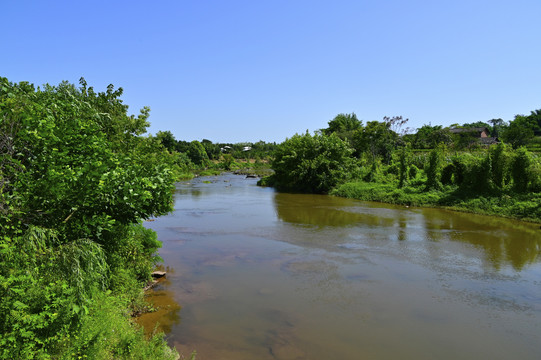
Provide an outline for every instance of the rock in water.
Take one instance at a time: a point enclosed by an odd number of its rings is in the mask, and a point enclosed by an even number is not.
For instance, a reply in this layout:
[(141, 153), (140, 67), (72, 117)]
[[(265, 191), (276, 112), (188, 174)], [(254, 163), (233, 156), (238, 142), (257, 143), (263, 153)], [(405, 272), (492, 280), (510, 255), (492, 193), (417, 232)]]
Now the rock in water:
[(152, 272), (151, 276), (154, 278), (160, 278), (165, 276), (166, 274), (166, 272), (162, 271), (155, 271), (153, 272)]

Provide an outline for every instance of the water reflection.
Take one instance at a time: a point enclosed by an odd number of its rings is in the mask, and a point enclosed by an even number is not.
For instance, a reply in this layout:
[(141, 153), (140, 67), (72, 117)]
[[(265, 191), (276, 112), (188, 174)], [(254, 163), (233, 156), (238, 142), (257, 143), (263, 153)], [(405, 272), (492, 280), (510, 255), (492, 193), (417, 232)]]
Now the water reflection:
[[(202, 196), (203, 194), (202, 190), (195, 188), (188, 188), (184, 187), (182, 188), (178, 188), (174, 191), (178, 194), (183, 195), (188, 195), (194, 198), (197, 198)], [(179, 197), (175, 197), (175, 201), (177, 199), (179, 199)]]
[(283, 359), (374, 359), (409, 358), (414, 359), (499, 358), (540, 359), (538, 337), (541, 320), (539, 234), (538, 225), (442, 210), (409, 208), (325, 196), (278, 194), (271, 189), (255, 187), (255, 182), (240, 176), (200, 179), (177, 185), (174, 212), (144, 225), (156, 230), (163, 245), (160, 254), (166, 263), (176, 269), (158, 291), (165, 292), (155, 297), (172, 306), (157, 320), (168, 333), (168, 341), (185, 355), (196, 349), (200, 359), (270, 360)]
[[(510, 266), (518, 272), (526, 266), (539, 262), (541, 253), (541, 231), (538, 225), (499, 218), (435, 209), (416, 209), (373, 203), (360, 202), (341, 198), (317, 195), (275, 193), (273, 200), (278, 218), (287, 223), (304, 226), (310, 226), (323, 231), (326, 228), (346, 228), (358, 229), (373, 239), (407, 241), (442, 242), (449, 241), (467, 244), (482, 251), (485, 262), (495, 269), (500, 269), (505, 266)], [(326, 241), (336, 241), (336, 239), (326, 239)]]
[(357, 211), (352, 206), (352, 201), (347, 199), (322, 195), (290, 194), (286, 193), (275, 193), (273, 200), (277, 211), (278, 218), (286, 222), (303, 225), (314, 225), (320, 227), (330, 226), (337, 227), (341, 227), (353, 225), (361, 223), (366, 225), (375, 226), (392, 226), (395, 219), (379, 215), (388, 211), (392, 212), (392, 209), (386, 208), (378, 209), (374, 207), (365, 211)]

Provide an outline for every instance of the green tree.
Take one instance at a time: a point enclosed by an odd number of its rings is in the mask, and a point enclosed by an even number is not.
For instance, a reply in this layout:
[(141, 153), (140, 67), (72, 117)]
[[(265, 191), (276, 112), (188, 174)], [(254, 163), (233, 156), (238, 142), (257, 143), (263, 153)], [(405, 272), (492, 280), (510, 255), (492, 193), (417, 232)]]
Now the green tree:
[(517, 148), (526, 145), (534, 136), (534, 131), (538, 125), (536, 121), (533, 117), (529, 117), (520, 115), (517, 115), (514, 120), (510, 122), (508, 126), (501, 135), (504, 141), (512, 145), (513, 148)]
[[(26, 170), (16, 174), (14, 179), (20, 200), (20, 210), (23, 215), (22, 222), (58, 229), (62, 236), (74, 238), (97, 238), (116, 223), (127, 224), (135, 223), (140, 219), (169, 212), (171, 199), (170, 190), (171, 179), (169, 170), (165, 164), (155, 163), (152, 153), (147, 151), (153, 140), (136, 136), (141, 130), (123, 126), (132, 118), (124, 113), (101, 113), (102, 94), (90, 95), (64, 83), (57, 87), (48, 86), (43, 90), (17, 100), (21, 107), (21, 113), (17, 120), (19, 130), (14, 136), (14, 146), (21, 150), (14, 156)], [(120, 125), (115, 124), (115, 119), (119, 121)]]
[(156, 135), (156, 137), (161, 144), (170, 152), (172, 152), (176, 150), (176, 146), (177, 142), (173, 134), (169, 131), (158, 131)]
[(516, 151), (511, 167), (511, 173), (513, 180), (514, 185), (514, 189), (518, 192), (526, 192), (530, 181), (530, 168), (532, 161), (529, 153), (525, 147), (521, 147)]
[(351, 142), (354, 132), (362, 128), (362, 121), (358, 120), (355, 113), (348, 114), (340, 113), (328, 122), (328, 126), (326, 129), (322, 129), (322, 131), (325, 135), (329, 135), (334, 133), (340, 138), (347, 141)]
[(190, 159), (195, 165), (204, 167), (209, 165), (209, 159), (204, 147), (199, 141), (193, 140), (189, 145), (187, 150), (187, 154)]
[(510, 171), (511, 163), (512, 159), (509, 147), (505, 143), (500, 143), (499, 145), (493, 146), (489, 149), (492, 161), (492, 181), (495, 186), (499, 189), (504, 189), (507, 184), (509, 183), (511, 174), (510, 175)]
[(420, 128), (419, 128), (412, 138), (412, 144), (413, 148), (418, 149), (434, 149), (438, 144), (442, 143), (448, 146), (452, 144), (453, 140), (452, 135), (448, 128), (444, 128), (440, 125), (436, 126), (424, 125)]
[(491, 135), (494, 137), (499, 137), (500, 135), (501, 130), (505, 127), (505, 122), (500, 118), (496, 119), (492, 119), (488, 121), (491, 125), (492, 123), (492, 130)]
[(353, 137), (353, 144), (356, 151), (356, 155), (359, 156), (363, 153), (369, 153), (374, 161), (377, 156), (382, 157), (385, 162), (389, 163), (391, 159), (392, 151), (397, 147), (397, 143), (399, 138), (398, 134), (391, 129), (391, 123), (387, 121), (381, 122), (375, 121), (367, 122), (366, 126), (356, 131)]
[(440, 144), (434, 149), (430, 152), (429, 161), (426, 171), (427, 178), (426, 185), (427, 189), (440, 189), (442, 184), (441, 183), (441, 178), (444, 162), (444, 156), (446, 148), (444, 144)]
[(339, 184), (353, 178), (357, 173), (358, 169), (354, 158), (351, 157), (353, 151), (349, 147), (347, 143), (334, 134), (329, 136), (318, 134), (313, 136), (308, 133), (301, 135), (295, 135), (278, 146), (275, 152), (275, 157), (271, 164), (275, 172), (272, 176), (272, 183), (277, 189), (282, 190), (312, 193), (326, 193)]
[(403, 187), (408, 178), (409, 168), (409, 166), (411, 162), (411, 150), (409, 144), (408, 146), (404, 146), (400, 151), (399, 160), (399, 183), (398, 187), (401, 188)]
[(493, 179), (493, 171), (492, 167), (493, 161), (490, 152), (487, 152), (485, 156), (479, 157), (473, 157), (472, 160), (466, 168), (462, 185), (463, 186), (473, 190), (477, 193), (486, 193), (491, 191), (493, 187), (492, 177)]
[(182, 140), (178, 140), (175, 148), (177, 152), (182, 153), (188, 153), (188, 151), (190, 147), (190, 142), (189, 142)]
[(221, 154), (220, 147), (218, 144), (215, 144), (211, 141), (207, 139), (203, 139), (201, 142), (207, 154), (207, 157), (212, 160), (218, 160)]
[(462, 124), (461, 128), (487, 128), (490, 135), (492, 132), (493, 128), (487, 123), (481, 121), (477, 121), (477, 122), (470, 123), (466, 123)]
[(537, 132), (541, 132), (541, 109), (539, 109), (537, 110), (531, 111), (530, 115), (528, 115), (528, 118), (537, 124), (537, 125), (534, 130)]

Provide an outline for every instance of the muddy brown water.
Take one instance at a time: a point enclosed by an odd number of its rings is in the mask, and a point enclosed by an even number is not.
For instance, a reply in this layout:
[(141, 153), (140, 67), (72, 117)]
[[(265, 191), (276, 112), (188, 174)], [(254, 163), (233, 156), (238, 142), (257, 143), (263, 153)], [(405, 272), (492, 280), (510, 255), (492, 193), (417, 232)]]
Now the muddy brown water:
[(223, 175), (176, 184), (174, 212), (144, 224), (156, 231), (163, 244), (160, 254), (169, 273), (149, 296), (159, 310), (137, 319), (148, 330), (156, 328), (165, 332), (169, 343), (185, 356), (196, 350), (198, 360), (245, 359), (507, 359), (541, 359), (541, 232), (539, 225), (443, 210), (410, 208), (317, 195), (284, 194), (256, 186), (256, 180), (233, 175)]

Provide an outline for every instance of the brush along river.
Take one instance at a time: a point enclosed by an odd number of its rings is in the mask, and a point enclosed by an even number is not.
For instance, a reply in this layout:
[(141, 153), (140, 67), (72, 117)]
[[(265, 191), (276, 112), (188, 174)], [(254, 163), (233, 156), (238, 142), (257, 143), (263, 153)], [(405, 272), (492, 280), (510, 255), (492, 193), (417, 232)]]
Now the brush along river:
[(318, 195), (286, 194), (255, 186), (257, 180), (233, 175), (222, 175), (177, 183), (173, 213), (144, 224), (156, 231), (163, 244), (160, 254), (167, 268), (167, 277), (148, 296), (159, 310), (142, 316), (137, 320), (149, 330), (158, 325), (167, 335), (168, 342), (186, 356), (197, 349), (197, 360), (242, 359), (459, 359), (541, 359), (541, 232), (539, 225), (498, 218), (433, 209), (410, 208)]

